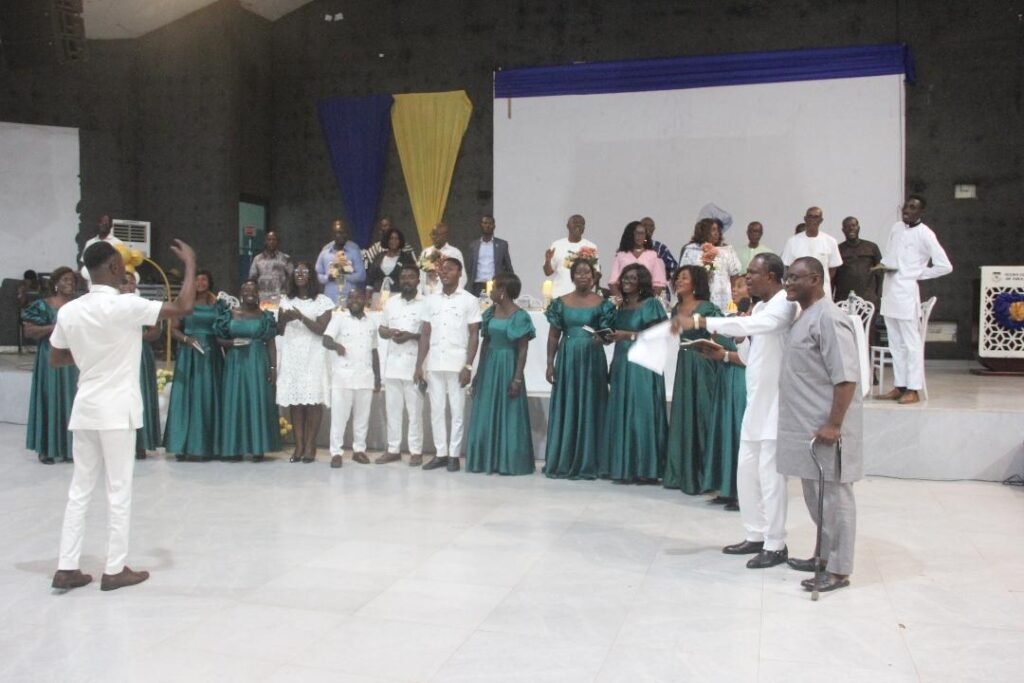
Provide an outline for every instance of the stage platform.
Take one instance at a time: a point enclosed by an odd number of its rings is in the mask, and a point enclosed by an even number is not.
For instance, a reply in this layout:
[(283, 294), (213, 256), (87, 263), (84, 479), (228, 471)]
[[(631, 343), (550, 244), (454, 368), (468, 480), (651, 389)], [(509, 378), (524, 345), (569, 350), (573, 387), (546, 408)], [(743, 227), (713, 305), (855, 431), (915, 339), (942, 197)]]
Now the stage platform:
[[(893, 403), (865, 399), (865, 472), (870, 475), (912, 479), (1001, 481), (1014, 474), (1024, 474), (1024, 378), (971, 375), (970, 369), (980, 366), (970, 361), (928, 361), (927, 368), (929, 399), (915, 406), (900, 406)], [(0, 354), (0, 422), (22, 424), (26, 422), (33, 354)], [(545, 387), (530, 387), (530, 411), (533, 424), (535, 452), (540, 460), (544, 453), (548, 397)], [(382, 396), (374, 396), (368, 444), (372, 450), (383, 450), (385, 442)], [(425, 445), (431, 445), (429, 419), (425, 418)], [(326, 446), (327, 422), (325, 418), (321, 443)]]

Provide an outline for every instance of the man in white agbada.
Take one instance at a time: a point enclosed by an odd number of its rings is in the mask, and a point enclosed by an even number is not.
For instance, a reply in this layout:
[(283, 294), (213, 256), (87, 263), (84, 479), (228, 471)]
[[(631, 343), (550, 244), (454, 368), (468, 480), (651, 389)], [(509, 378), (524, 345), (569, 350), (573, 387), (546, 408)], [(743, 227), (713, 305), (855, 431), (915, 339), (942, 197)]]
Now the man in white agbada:
[(62, 530), (58, 568), (52, 579), (52, 588), (67, 590), (87, 585), (93, 578), (79, 569), (88, 506), (102, 472), (105, 476), (108, 504), (108, 543), (106, 564), (100, 590), (108, 591), (141, 583), (150, 576), (147, 571), (134, 571), (125, 565), (129, 542), (136, 432), (143, 424), (143, 407), (140, 386), (141, 327), (157, 325), (158, 320), (189, 316), (195, 299), (195, 254), (189, 245), (174, 239), (170, 250), (184, 263), (185, 271), (179, 295), (173, 302), (156, 302), (133, 296), (122, 296), (119, 289), (125, 278), (124, 261), (113, 245), (103, 240), (91, 245), (82, 256), (90, 275), (89, 293), (61, 307), (51, 338), (50, 366), (78, 365), (80, 375), (68, 427), (73, 433), (74, 468)]
[(902, 405), (918, 403), (924, 380), (924, 349), (919, 327), (920, 301), (918, 281), (940, 277), (952, 273), (952, 266), (934, 232), (920, 220), (927, 203), (922, 196), (912, 194), (903, 205), (902, 220), (893, 225), (882, 256), (882, 265), (886, 270), (883, 286), (880, 314), (884, 317), (893, 363), (895, 386), (882, 399), (897, 400)]
[[(785, 286), (788, 300), (798, 302), (802, 311), (790, 330), (780, 374), (777, 466), (782, 475), (801, 477), (804, 498), (812, 519), (821, 526), (821, 546), (817, 554), (827, 572), (802, 582), (802, 586), (808, 591), (827, 592), (848, 586), (853, 567), (856, 530), (856, 508), (852, 484), (863, 477), (862, 436), (862, 397), (858, 387), (860, 369), (854, 324), (846, 313), (839, 309), (823, 289), (824, 266), (812, 256), (794, 260), (789, 270)], [(789, 565), (797, 570), (813, 572), (818, 568), (813, 557), (805, 560), (789, 559)], [(810, 455), (811, 439), (815, 441), (815, 452), (824, 469), (824, 489), (819, 491), (819, 472)], [(818, 517), (818, 497), (823, 495), (823, 515)], [(834, 447), (838, 440), (840, 452)]]
[[(748, 568), (756, 569), (774, 566), (786, 561), (788, 554), (785, 528), (787, 509), (786, 479), (776, 468), (776, 447), (779, 395), (779, 375), (785, 340), (797, 313), (796, 305), (788, 301), (782, 287), (783, 263), (777, 254), (765, 253), (754, 257), (748, 265), (746, 280), (751, 294), (761, 299), (748, 317), (710, 318), (699, 316), (674, 319), (675, 330), (702, 327), (715, 334), (750, 338), (744, 360), (746, 365), (747, 403), (741, 427), (737, 472), (737, 492), (745, 534), (744, 541), (722, 548), (725, 554), (742, 555), (757, 554), (746, 563)], [(715, 359), (730, 362), (731, 351)]]

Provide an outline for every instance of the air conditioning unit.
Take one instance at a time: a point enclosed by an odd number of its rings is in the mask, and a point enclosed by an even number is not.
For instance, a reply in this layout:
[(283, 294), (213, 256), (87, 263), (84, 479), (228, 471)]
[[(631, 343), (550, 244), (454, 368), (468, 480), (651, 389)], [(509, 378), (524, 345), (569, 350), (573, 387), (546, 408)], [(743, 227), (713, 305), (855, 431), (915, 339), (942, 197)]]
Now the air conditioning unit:
[(112, 219), (112, 235), (123, 242), (130, 248), (139, 249), (148, 259), (151, 255), (151, 223), (146, 221), (134, 221), (122, 219)]

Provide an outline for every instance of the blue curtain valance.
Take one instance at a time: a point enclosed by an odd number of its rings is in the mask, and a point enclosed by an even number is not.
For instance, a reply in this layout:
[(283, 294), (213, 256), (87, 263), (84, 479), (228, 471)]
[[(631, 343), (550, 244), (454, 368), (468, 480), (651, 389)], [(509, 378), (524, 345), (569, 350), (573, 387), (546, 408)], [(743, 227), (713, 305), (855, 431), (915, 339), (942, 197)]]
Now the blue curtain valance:
[(904, 44), (776, 51), (552, 66), (518, 68), (494, 72), (495, 98), (508, 98), (668, 90), (733, 85), (905, 74), (907, 82), (914, 83), (914, 67), (909, 47)]

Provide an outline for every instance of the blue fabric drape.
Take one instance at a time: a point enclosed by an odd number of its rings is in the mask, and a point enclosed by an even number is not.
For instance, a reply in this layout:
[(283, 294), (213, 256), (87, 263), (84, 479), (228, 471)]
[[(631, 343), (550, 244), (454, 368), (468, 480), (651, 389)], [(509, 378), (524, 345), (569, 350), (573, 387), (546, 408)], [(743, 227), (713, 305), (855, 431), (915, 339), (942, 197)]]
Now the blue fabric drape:
[(391, 121), (390, 112), (393, 99), (391, 95), (373, 95), (362, 97), (337, 97), (319, 101), (317, 105), (321, 127), (329, 152), (331, 164), (347, 215), (350, 237), (365, 248), (370, 242), (383, 182), (386, 159), (391, 136)]
[(495, 98), (506, 98), (670, 90), (717, 86), (905, 74), (907, 82), (914, 83), (914, 67), (908, 46), (901, 44), (746, 53), (520, 68), (496, 72), (494, 76)]

